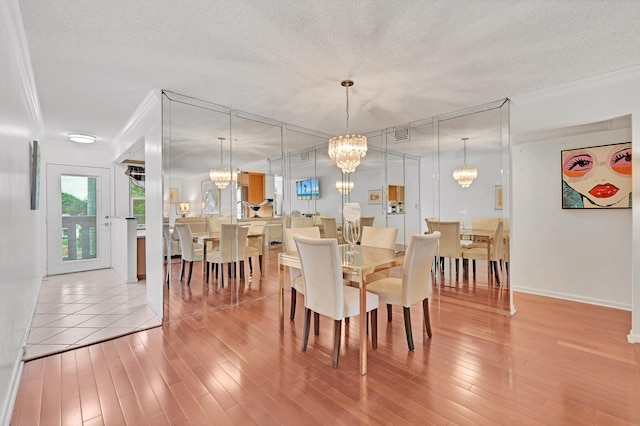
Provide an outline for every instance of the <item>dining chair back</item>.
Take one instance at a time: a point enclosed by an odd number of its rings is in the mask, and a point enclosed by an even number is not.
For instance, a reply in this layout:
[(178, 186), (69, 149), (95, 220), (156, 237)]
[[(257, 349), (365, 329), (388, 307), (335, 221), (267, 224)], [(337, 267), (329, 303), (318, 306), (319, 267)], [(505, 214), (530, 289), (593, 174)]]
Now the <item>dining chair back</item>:
[(202, 248), (195, 248), (194, 246), (193, 237), (190, 226), (186, 223), (175, 223), (174, 228), (178, 233), (182, 259), (181, 265), (180, 280), (183, 280), (184, 274), (185, 263), (189, 261), (189, 272), (187, 282), (188, 286), (191, 279), (194, 261), (201, 261), (203, 257), (203, 252)]
[[(207, 262), (218, 265), (218, 278), (222, 288), (224, 285), (224, 275), (225, 265), (233, 265), (237, 268), (238, 264), (244, 267), (244, 261), (246, 257), (247, 239), (249, 228), (248, 226), (240, 226), (236, 223), (230, 224), (221, 223), (220, 243), (216, 250), (212, 251), (210, 256), (207, 251)], [(237, 270), (235, 276), (239, 275)], [(207, 269), (210, 267), (207, 264)]]
[(435, 230), (432, 234), (411, 235), (407, 249), (401, 278), (391, 277), (376, 281), (367, 285), (367, 290), (378, 295), (381, 303), (387, 304), (388, 322), (392, 321), (391, 305), (399, 305), (403, 306), (406, 337), (409, 350), (414, 350), (414, 346), (410, 313), (410, 306), (421, 301), (423, 305), (424, 322), (428, 337), (432, 336), (429, 314), (428, 299), (431, 293), (432, 283), (431, 267), (441, 233)]
[[(264, 270), (263, 259), (264, 237), (266, 230), (267, 222), (251, 222), (249, 229), (249, 234), (258, 234), (262, 236), (256, 237), (247, 238), (247, 246), (245, 255), (249, 259), (256, 257), (260, 258), (259, 259), (259, 263), (261, 272), (265, 271)], [(250, 262), (250, 268), (253, 272), (253, 266)]]
[[(288, 253), (297, 253), (297, 247), (293, 237), (296, 235), (300, 235), (313, 238), (320, 238), (320, 231), (318, 227), (310, 226), (312, 227), (300, 228), (288, 228), (284, 229), (284, 239), (285, 251)], [(295, 318), (295, 313), (296, 307), (297, 293), (305, 294), (304, 282), (301, 269), (295, 268), (289, 268), (289, 276), (291, 288), (291, 295), (290, 318), (292, 322)]]
[(459, 270), (459, 261), (462, 257), (462, 249), (464, 246), (461, 242), (461, 227), (459, 221), (440, 221), (433, 218), (428, 218), (426, 219), (430, 233), (431, 232), (439, 231), (441, 235), (436, 255), (440, 258), (440, 262), (436, 263), (442, 268), (444, 268), (444, 259), (449, 257), (449, 264), (451, 267), (451, 260), (454, 259), (455, 263), (456, 277), (458, 276)]
[[(295, 235), (294, 239), (300, 259), (305, 283), (305, 324), (304, 328), (302, 350), (305, 352), (308, 342), (311, 314), (328, 316), (334, 320), (334, 343), (332, 364), (335, 369), (338, 365), (341, 335), (342, 331), (342, 320), (360, 314), (360, 294), (359, 289), (343, 285), (342, 272), (342, 263), (337, 241), (336, 239), (311, 238), (299, 235)], [(371, 312), (371, 330), (373, 347), (377, 348), (377, 318), (378, 296), (366, 291), (366, 312)], [(316, 320), (315, 334), (318, 334), (319, 328)], [(359, 333), (366, 333), (364, 329)]]
[(361, 216), (359, 220), (360, 228), (360, 238), (357, 243), (360, 243), (362, 234), (362, 230), (364, 226), (373, 226), (374, 220), (375, 220), (375, 216)]
[[(473, 259), (473, 273), (475, 277), (475, 260), (488, 260), (488, 270), (489, 276), (493, 275), (499, 285), (501, 283), (499, 269), (504, 258), (504, 246), (503, 225), (502, 220), (499, 220), (494, 231), (490, 232), (489, 238), (489, 242), (474, 242), (463, 247), (462, 252), (463, 259)], [(487, 228), (475, 228), (482, 230)], [(487, 226), (486, 223), (480, 226)]]
[(171, 238), (171, 234), (168, 223), (163, 226), (163, 237), (165, 249), (166, 267), (167, 272), (166, 275), (166, 282), (169, 286), (169, 282), (171, 273), (171, 264), (172, 252), (171, 245), (172, 247)]
[(393, 227), (383, 227), (363, 226), (360, 240), (362, 246), (374, 247), (391, 249), (395, 249), (395, 247), (398, 229)]
[(323, 238), (338, 238), (336, 218), (332, 217), (325, 217), (321, 217), (321, 221), (323, 229)]
[(292, 216), (291, 219), (291, 228), (295, 228), (310, 227), (314, 226), (313, 219), (312, 217), (306, 217), (300, 216), (296, 217)]

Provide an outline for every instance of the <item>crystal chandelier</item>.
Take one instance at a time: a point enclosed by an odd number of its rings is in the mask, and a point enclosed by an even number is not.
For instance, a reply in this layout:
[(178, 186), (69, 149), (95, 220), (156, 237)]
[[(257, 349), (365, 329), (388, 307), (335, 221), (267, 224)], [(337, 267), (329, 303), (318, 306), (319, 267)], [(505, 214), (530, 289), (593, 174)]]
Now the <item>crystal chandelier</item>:
[(329, 146), (328, 150), (331, 160), (335, 162), (337, 167), (341, 169), (343, 173), (351, 173), (355, 171), (356, 167), (360, 164), (361, 158), (365, 156), (367, 151), (367, 138), (363, 135), (353, 135), (349, 134), (349, 87), (355, 83), (351, 80), (342, 80), (341, 85), (346, 88), (346, 131), (345, 135), (335, 137), (329, 140)]
[(349, 194), (354, 187), (354, 181), (337, 180), (335, 184), (336, 189), (342, 194), (345, 195), (345, 194)]
[(461, 187), (466, 188), (470, 186), (473, 181), (477, 178), (477, 168), (472, 166), (467, 166), (466, 161), (466, 141), (470, 138), (462, 138), (464, 145), (464, 167), (454, 169), (453, 173), (453, 177), (458, 183)]
[(220, 158), (221, 168), (211, 168), (209, 174), (210, 178), (216, 185), (220, 189), (224, 189), (228, 186), (232, 179), (236, 181), (237, 177), (234, 178), (234, 170), (222, 168), (223, 160), (223, 142), (225, 138), (219, 136), (220, 144)]

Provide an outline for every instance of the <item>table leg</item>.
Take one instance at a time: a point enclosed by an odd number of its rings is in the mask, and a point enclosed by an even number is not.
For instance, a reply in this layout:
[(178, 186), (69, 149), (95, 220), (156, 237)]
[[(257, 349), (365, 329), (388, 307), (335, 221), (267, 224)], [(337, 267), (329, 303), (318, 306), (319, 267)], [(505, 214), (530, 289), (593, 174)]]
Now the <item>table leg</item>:
[(366, 286), (361, 276), (359, 280), (360, 302), (359, 322), (360, 330), (360, 375), (367, 375), (367, 349), (366, 316)]
[(278, 292), (279, 296), (279, 312), (280, 330), (284, 332), (284, 271), (284, 265), (279, 263), (279, 288)]
[(207, 242), (206, 239), (203, 243), (203, 251), (202, 270), (202, 274), (203, 286), (204, 286), (206, 275), (206, 266), (207, 246)]

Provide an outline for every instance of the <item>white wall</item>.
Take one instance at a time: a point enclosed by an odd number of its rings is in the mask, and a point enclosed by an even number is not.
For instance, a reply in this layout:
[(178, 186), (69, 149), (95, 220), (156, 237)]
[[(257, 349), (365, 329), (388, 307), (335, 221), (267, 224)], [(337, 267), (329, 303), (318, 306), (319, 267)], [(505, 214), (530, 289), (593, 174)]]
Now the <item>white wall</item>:
[[(519, 244), (512, 251), (525, 252), (528, 257), (525, 261), (518, 257), (513, 262), (511, 284), (515, 290), (523, 291), (626, 309), (631, 309), (631, 210), (623, 209), (606, 210), (596, 209), (562, 209), (561, 200), (562, 196), (560, 158), (561, 150), (623, 142), (627, 142), (632, 138), (628, 129), (517, 144), (513, 148), (514, 203), (513, 211), (518, 227), (515, 231)], [(525, 236), (522, 232), (524, 226), (527, 231)]]
[[(629, 69), (529, 94), (511, 97), (511, 132), (514, 150), (520, 148), (516, 145), (519, 136), (535, 131), (561, 128), (580, 124), (596, 122), (631, 114), (632, 126), (632, 135), (637, 135), (640, 131), (640, 66)], [(564, 274), (567, 268), (565, 264), (530, 271), (526, 265), (530, 264), (545, 265), (550, 256), (549, 250), (541, 251), (527, 241), (537, 228), (517, 213), (525, 202), (526, 180), (520, 182), (518, 170), (525, 167), (519, 152), (520, 162), (513, 158), (512, 199), (514, 213), (511, 226), (512, 240), (511, 258), (512, 262), (511, 277), (514, 288), (525, 284), (530, 291), (545, 292), (548, 287), (547, 280), (554, 280), (556, 292), (578, 298), (591, 296), (599, 286), (606, 286), (611, 280), (602, 281), (602, 276), (598, 270), (603, 264), (589, 262), (593, 257), (593, 245), (579, 246), (570, 254), (564, 252), (555, 254), (571, 257), (572, 266), (581, 266), (582, 289), (590, 289), (591, 293), (580, 292), (576, 294), (575, 284), (554, 278)], [(629, 341), (640, 342), (640, 210), (636, 207), (631, 210), (631, 226), (625, 230), (632, 235), (631, 244), (620, 250), (631, 250), (627, 266), (630, 270), (630, 275), (622, 278), (630, 281), (632, 320)], [(612, 238), (600, 233), (602, 250), (617, 250), (620, 243), (621, 230), (617, 229)], [(633, 173), (633, 206), (640, 206), (640, 173)], [(562, 234), (552, 235), (553, 243), (552, 247), (568, 245), (575, 236)], [(640, 170), (640, 159), (634, 155), (633, 170)], [(612, 296), (619, 299), (626, 290), (617, 288)], [(625, 222), (624, 212), (609, 212)], [(638, 143), (632, 139), (636, 152)], [(525, 152), (536, 148), (524, 147)]]
[[(2, 227), (0, 246), (0, 424), (9, 424), (22, 365), (21, 360), (44, 271), (44, 234), (42, 210), (30, 210), (30, 141), (40, 140), (43, 133), (41, 114), (17, 0), (0, 1), (0, 114), (0, 181), (3, 189), (0, 193), (0, 223)], [(45, 186), (41, 181), (41, 192)]]

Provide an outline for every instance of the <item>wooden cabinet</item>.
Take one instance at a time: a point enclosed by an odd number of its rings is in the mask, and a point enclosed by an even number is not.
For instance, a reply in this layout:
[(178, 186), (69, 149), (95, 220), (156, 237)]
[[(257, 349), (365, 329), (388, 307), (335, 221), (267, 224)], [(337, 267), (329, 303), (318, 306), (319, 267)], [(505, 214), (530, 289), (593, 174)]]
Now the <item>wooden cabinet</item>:
[(393, 185), (389, 185), (388, 188), (388, 200), (391, 201), (403, 202), (405, 201), (404, 192), (404, 186)]
[(146, 238), (143, 236), (138, 236), (137, 239), (137, 277), (139, 280), (146, 279)]

